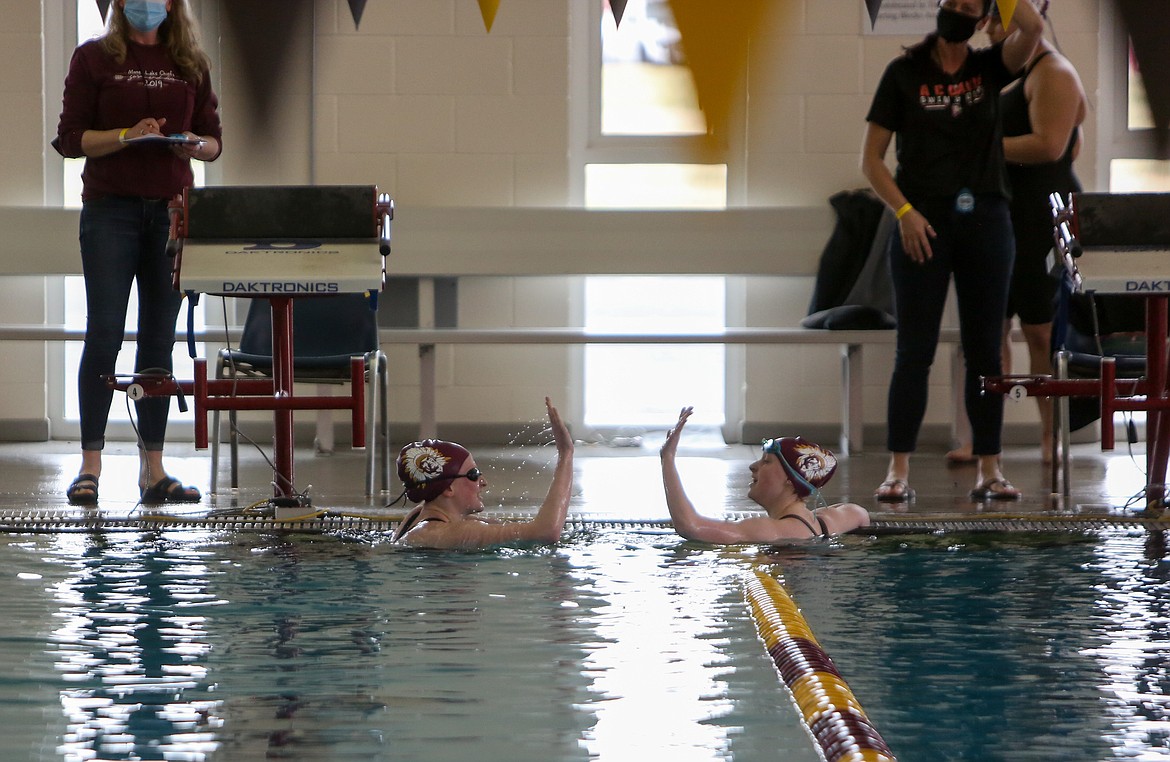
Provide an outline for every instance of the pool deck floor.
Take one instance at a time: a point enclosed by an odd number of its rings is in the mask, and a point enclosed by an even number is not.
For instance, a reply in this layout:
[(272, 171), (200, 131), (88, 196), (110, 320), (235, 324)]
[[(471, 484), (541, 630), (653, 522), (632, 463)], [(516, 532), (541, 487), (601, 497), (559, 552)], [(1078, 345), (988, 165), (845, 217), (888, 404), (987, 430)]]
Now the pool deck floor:
[[(1145, 443), (1130, 446), (1122, 442), (1114, 452), (1102, 452), (1097, 443), (1073, 445), (1071, 494), (1067, 499), (1052, 494), (1050, 468), (1042, 463), (1037, 447), (1009, 447), (1003, 453), (1003, 472), (1024, 494), (1020, 501), (973, 502), (967, 494), (975, 484), (975, 465), (948, 466), (940, 449), (914, 455), (910, 482), (917, 495), (911, 503), (881, 504), (872, 495), (885, 474), (887, 455), (876, 449), (840, 459), (838, 471), (824, 491), (829, 502), (854, 501), (868, 508), (876, 521), (989, 521), (997, 518), (1083, 522), (1147, 522), (1162, 518), (1148, 513), (1141, 495), (1145, 482)], [(32, 443), (0, 443), (0, 526), (14, 532), (31, 516), (62, 524), (100, 519), (125, 521), (148, 515), (194, 520), (263, 510), (272, 493), (272, 468), (256, 447), (241, 446), (241, 488), (229, 491), (226, 456), (221, 462), (220, 494), (208, 494), (211, 456), (184, 443), (168, 445), (166, 464), (171, 474), (205, 492), (201, 503), (145, 507), (138, 502), (136, 446), (132, 443), (110, 442), (105, 453), (98, 506), (85, 508), (69, 506), (64, 492), (81, 464), (77, 442), (56, 441)], [(663, 434), (651, 431), (640, 446), (617, 447), (579, 442), (576, 449), (574, 497), (570, 518), (575, 521), (664, 522), (669, 519), (662, 493), (657, 452)], [(393, 521), (403, 513), (402, 504), (386, 507), (401, 487), (393, 476), (389, 493), (364, 495), (365, 452), (340, 446), (334, 454), (322, 457), (310, 447), (299, 447), (294, 455), (296, 490), (310, 496), (309, 512), (324, 511), (335, 515)], [(704, 515), (733, 517), (755, 508), (745, 497), (749, 479), (748, 464), (758, 456), (758, 447), (725, 444), (712, 432), (688, 432), (679, 450), (679, 468), (689, 496)], [(525, 516), (537, 508), (544, 496), (555, 452), (549, 446), (471, 447), (488, 481), (486, 511), (504, 516)]]

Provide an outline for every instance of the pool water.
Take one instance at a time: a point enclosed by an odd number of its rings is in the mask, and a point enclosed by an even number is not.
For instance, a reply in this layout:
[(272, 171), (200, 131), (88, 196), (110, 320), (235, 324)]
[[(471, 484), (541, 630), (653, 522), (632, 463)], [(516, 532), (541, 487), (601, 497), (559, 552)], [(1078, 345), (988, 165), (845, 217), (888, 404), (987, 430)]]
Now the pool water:
[(761, 643), (743, 599), (743, 583), (760, 567), (783, 582), (898, 759), (1051, 760), (1165, 759), (1170, 756), (1170, 665), (1166, 647), (1169, 592), (1164, 549), (1146, 535), (968, 535), (861, 538), (772, 549), (697, 545), (656, 529), (574, 529), (557, 548), (464, 553), (403, 550), (388, 546), (385, 537), (203, 532), (13, 535), (0, 537), (4, 616), (0, 621), (1, 760), (459, 759), (494, 760), (814, 760), (818, 757)]
[(1170, 570), (1162, 533), (1118, 532), (1098, 536), (981, 534), (886, 538), (832, 556), (831, 565), (781, 561), (776, 569), (871, 718), (900, 760), (1101, 760), (1170, 759)]
[(19, 732), (0, 737), (0, 759), (461, 759), (493, 760), (678, 759), (817, 759), (758, 639), (741, 597), (742, 564), (721, 552), (683, 547), (672, 533), (618, 535), (581, 531), (555, 549), (457, 553), (395, 549), (381, 537), (264, 536), (190, 533), (8, 536), (1, 543), (8, 613), (0, 625), (0, 646), (6, 664), (19, 666), (0, 679), (0, 719)]

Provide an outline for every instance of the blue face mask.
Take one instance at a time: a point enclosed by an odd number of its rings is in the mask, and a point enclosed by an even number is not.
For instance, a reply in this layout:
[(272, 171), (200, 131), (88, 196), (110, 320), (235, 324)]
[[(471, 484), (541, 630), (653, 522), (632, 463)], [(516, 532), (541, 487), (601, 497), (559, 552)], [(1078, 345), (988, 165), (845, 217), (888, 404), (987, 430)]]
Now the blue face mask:
[(158, 28), (168, 15), (166, 4), (163, 0), (125, 0), (124, 12), (128, 22), (134, 29), (140, 32), (151, 32)]

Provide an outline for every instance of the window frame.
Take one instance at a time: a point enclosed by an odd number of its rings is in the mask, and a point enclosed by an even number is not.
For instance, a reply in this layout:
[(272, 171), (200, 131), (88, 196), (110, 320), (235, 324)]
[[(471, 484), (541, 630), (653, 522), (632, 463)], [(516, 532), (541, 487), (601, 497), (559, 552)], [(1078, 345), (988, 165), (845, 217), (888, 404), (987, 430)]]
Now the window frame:
[[(569, 8), (569, 27), (570, 33), (568, 98), (569, 139), (568, 202), (570, 206), (583, 207), (585, 194), (585, 167), (589, 164), (675, 164), (720, 163), (726, 165), (726, 208), (746, 205), (746, 153), (747, 73), (741, 73), (741, 81), (735, 83), (736, 99), (730, 107), (726, 134), (714, 136), (716, 147), (712, 161), (698, 162), (695, 157), (711, 157), (706, 136), (652, 135), (606, 135), (601, 132), (602, 55), (600, 34), (604, 4), (596, 2), (572, 2)], [(729, 441), (735, 441), (745, 413), (745, 402), (741, 390), (745, 384), (746, 348), (742, 345), (726, 345), (724, 351), (723, 435)], [(747, 278), (741, 276), (724, 277), (726, 326), (744, 325)], [(585, 349), (584, 345), (575, 350), (571, 363), (573, 375), (579, 380), (581, 392), (577, 407), (584, 415)], [(582, 326), (585, 320), (585, 283), (582, 277), (575, 285), (572, 317)], [(655, 210), (631, 213), (656, 214)]]
[(1159, 160), (1170, 159), (1170, 155), (1158, 155), (1152, 128), (1133, 128), (1129, 127), (1129, 65), (1130, 45), (1129, 36), (1119, 10), (1112, 5), (1102, 5), (1098, 53), (1101, 88), (1106, 95), (1097, 111), (1098, 145), (1098, 176), (1101, 187), (1107, 190), (1113, 186), (1112, 161), (1116, 159)]

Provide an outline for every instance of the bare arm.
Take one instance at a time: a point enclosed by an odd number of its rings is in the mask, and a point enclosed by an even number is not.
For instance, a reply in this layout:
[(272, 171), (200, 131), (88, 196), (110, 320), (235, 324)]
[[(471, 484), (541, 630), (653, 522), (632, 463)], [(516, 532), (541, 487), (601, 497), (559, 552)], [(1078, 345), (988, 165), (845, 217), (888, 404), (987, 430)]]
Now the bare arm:
[(1054, 162), (1062, 156), (1074, 131), (1078, 131), (1085, 114), (1085, 97), (1079, 77), (1068, 62), (1050, 55), (1035, 69), (1025, 82), (1031, 133), (1004, 139), (1005, 158), (1009, 163), (1032, 164)]
[(676, 532), (686, 539), (710, 542), (734, 542), (737, 540), (724, 538), (725, 530), (723, 526), (727, 522), (717, 521), (701, 516), (687, 495), (681, 481), (676, 464), (677, 449), (683, 428), (693, 411), (693, 407), (682, 408), (676, 425), (668, 431), (663, 445), (660, 450), (660, 457), (663, 483), (667, 506)]
[(1011, 20), (1011, 29), (1003, 44), (1003, 62), (1010, 72), (1018, 72), (1022, 70), (1034, 53), (1043, 33), (1043, 20), (1036, 9), (1029, 0), (1020, 0), (1016, 5)]
[(790, 527), (769, 517), (757, 517), (736, 521), (709, 518), (699, 514), (685, 492), (676, 465), (676, 452), (683, 428), (693, 411), (692, 407), (684, 407), (674, 428), (669, 431), (660, 452), (662, 475), (667, 505), (676, 532), (685, 539), (718, 544), (736, 544), (756, 542), (769, 542), (792, 537), (806, 537), (805, 529), (799, 524)]
[[(868, 122), (862, 150), (861, 169), (877, 196), (897, 213), (909, 203), (897, 185), (885, 161), (885, 157), (894, 132), (872, 122)], [(922, 262), (931, 258), (932, 254), (930, 239), (936, 236), (928, 220), (915, 208), (903, 212), (898, 222), (902, 245), (908, 256), (916, 262)]]
[(519, 538), (554, 543), (560, 538), (572, 493), (574, 444), (570, 433), (550, 399), (546, 396), (545, 403), (558, 457), (549, 491), (536, 516), (532, 521), (516, 525), (520, 532)]

